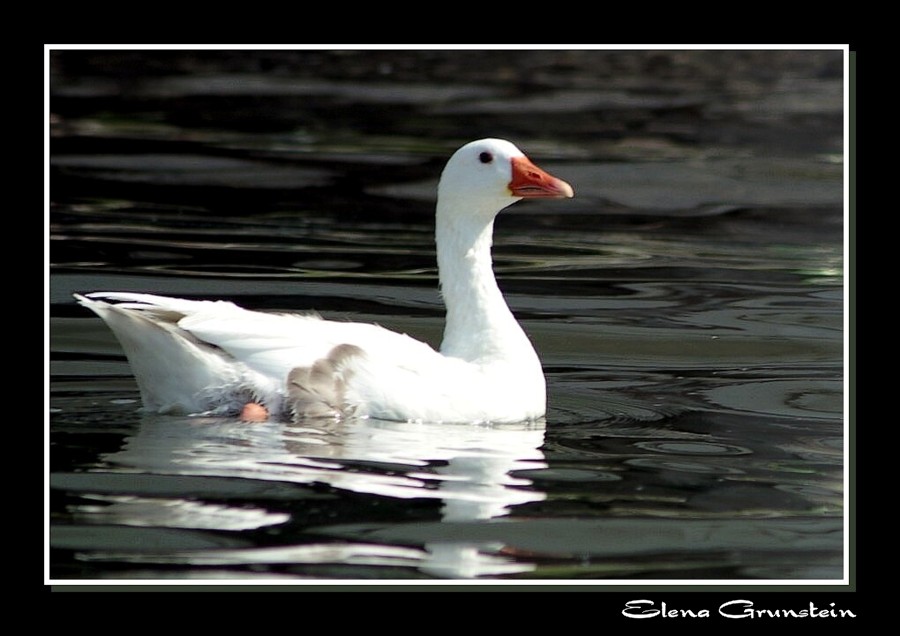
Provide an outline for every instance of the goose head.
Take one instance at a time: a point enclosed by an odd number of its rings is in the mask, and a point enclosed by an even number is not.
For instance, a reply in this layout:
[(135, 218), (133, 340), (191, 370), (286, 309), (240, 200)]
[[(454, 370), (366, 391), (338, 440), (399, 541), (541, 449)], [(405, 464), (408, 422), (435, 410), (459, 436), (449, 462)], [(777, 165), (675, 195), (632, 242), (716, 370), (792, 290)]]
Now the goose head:
[(464, 211), (477, 216), (494, 216), (502, 209), (523, 198), (568, 198), (574, 195), (572, 187), (568, 183), (550, 175), (536, 166), (513, 144), (505, 140), (488, 138), (471, 142), (463, 146), (452, 155), (442, 174), (438, 188), (439, 209), (451, 209), (456, 213)]

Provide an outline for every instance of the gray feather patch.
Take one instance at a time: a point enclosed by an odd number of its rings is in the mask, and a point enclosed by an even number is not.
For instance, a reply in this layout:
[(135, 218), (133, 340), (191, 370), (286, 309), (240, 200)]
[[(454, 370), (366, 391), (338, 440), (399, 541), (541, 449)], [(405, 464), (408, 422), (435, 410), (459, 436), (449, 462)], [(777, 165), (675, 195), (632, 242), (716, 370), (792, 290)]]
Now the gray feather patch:
[(350, 375), (345, 365), (349, 359), (364, 352), (356, 345), (342, 344), (333, 348), (326, 357), (318, 360), (311, 366), (293, 368), (287, 377), (287, 406), (292, 413), (294, 421), (310, 418), (338, 418), (352, 414), (352, 410), (345, 402), (345, 388)]

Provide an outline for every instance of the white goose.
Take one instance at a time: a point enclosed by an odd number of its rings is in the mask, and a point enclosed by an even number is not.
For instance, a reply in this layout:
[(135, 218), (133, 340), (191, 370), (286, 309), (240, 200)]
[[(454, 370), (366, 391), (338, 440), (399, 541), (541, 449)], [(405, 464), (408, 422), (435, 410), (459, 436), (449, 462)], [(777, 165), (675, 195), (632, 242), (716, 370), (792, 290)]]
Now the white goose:
[(533, 346), (507, 306), (493, 275), (491, 256), (493, 224), (497, 212), (524, 197), (573, 197), (572, 187), (535, 166), (509, 141), (485, 138), (462, 146), (450, 159), (439, 180), (436, 219), (436, 242), (441, 289), (448, 313), (440, 353), (424, 343), (373, 324), (327, 321), (313, 315), (281, 315), (249, 311), (225, 301), (194, 301), (135, 293), (101, 292), (75, 298), (100, 316), (118, 337), (135, 375), (145, 409), (159, 413), (232, 413), (251, 401), (264, 405), (272, 417), (360, 417), (433, 422), (511, 422), (540, 418), (546, 411), (546, 389), (541, 364)]

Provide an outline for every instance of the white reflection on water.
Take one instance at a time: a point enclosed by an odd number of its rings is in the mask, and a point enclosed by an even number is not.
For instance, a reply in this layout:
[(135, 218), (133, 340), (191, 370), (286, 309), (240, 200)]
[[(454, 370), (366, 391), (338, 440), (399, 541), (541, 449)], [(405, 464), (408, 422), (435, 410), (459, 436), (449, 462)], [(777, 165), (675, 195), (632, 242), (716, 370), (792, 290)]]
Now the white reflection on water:
[[(137, 433), (127, 438), (121, 450), (104, 457), (107, 462), (148, 473), (148, 481), (161, 474), (227, 477), (308, 484), (320, 482), (341, 490), (399, 499), (440, 499), (442, 521), (479, 521), (506, 515), (512, 507), (544, 499), (546, 494), (533, 488), (531, 480), (511, 475), (515, 472), (547, 468), (541, 449), (545, 431), (544, 422), (496, 426), (435, 424), (356, 420), (341, 422), (306, 421), (297, 426), (278, 423), (252, 424), (218, 419), (147, 417)], [(461, 541), (427, 543), (419, 555), (418, 569), (437, 577), (463, 578), (527, 571), (534, 566), (494, 554), (501, 546)], [(224, 514), (222, 506), (175, 506), (169, 502), (166, 507), (179, 510), (178, 527), (236, 529), (237, 516)], [(272, 553), (258, 554), (259, 549), (157, 555), (165, 562), (210, 563), (210, 559), (249, 563), (272, 558)], [(153, 525), (160, 521), (159, 506), (124, 505), (120, 499), (115, 510), (117, 521), (130, 525)], [(252, 514), (259, 526), (285, 521), (275, 513), (261, 509)], [(297, 546), (297, 550), (278, 550), (277, 555), (303, 554), (308, 563), (310, 546)], [(241, 520), (248, 525), (251, 511), (245, 510)]]
[(274, 513), (256, 507), (240, 508), (225, 505), (204, 503), (177, 498), (138, 497), (130, 495), (83, 495), (84, 499), (96, 501), (98, 505), (81, 505), (74, 512), (73, 517), (76, 521), (87, 520), (91, 523), (119, 524), (133, 526), (224, 530), (237, 531), (282, 523), (288, 520), (288, 514)]

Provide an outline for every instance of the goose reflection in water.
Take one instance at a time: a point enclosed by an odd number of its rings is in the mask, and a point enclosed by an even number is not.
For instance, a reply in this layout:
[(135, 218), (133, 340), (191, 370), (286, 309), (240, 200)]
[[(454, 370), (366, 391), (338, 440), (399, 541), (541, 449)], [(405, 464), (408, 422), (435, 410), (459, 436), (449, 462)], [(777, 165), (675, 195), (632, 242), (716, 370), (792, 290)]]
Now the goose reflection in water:
[[(341, 490), (396, 499), (440, 499), (442, 521), (462, 526), (505, 516), (516, 506), (542, 500), (547, 496), (515, 472), (546, 468), (543, 451), (545, 421), (498, 425), (459, 425), (395, 422), (363, 419), (338, 421), (307, 420), (292, 424), (273, 423), (251, 424), (218, 418), (145, 417), (137, 433), (127, 438), (121, 449), (104, 457), (111, 464), (145, 473), (148, 482), (165, 475), (215, 476), (260, 482), (322, 483)], [(404, 550), (404, 563), (430, 575), (447, 578), (468, 578), (526, 571), (534, 566), (497, 554), (503, 546), (466, 538), (464, 530), (457, 541), (421, 535), (422, 551)], [(295, 545), (291, 550), (266, 548), (175, 551), (161, 556), (167, 563), (230, 563), (234, 565), (267, 562), (278, 566), (293, 563), (327, 562), (320, 545)], [(165, 522), (156, 511), (149, 520), (134, 517), (146, 514), (140, 506), (129, 510), (133, 518), (119, 521), (132, 525), (150, 525), (229, 530), (228, 515), (222, 505), (206, 506), (168, 506), (179, 518)], [(275, 511), (258, 509), (259, 527), (281, 524), (286, 520)], [(365, 563), (383, 554), (384, 547), (370, 544), (374, 540), (362, 536)], [(325, 536), (346, 536), (345, 527), (321, 528)], [(248, 528), (247, 507), (232, 510), (241, 517), (241, 529)], [(214, 510), (217, 518), (197, 518)], [(170, 491), (168, 502), (180, 493)]]

